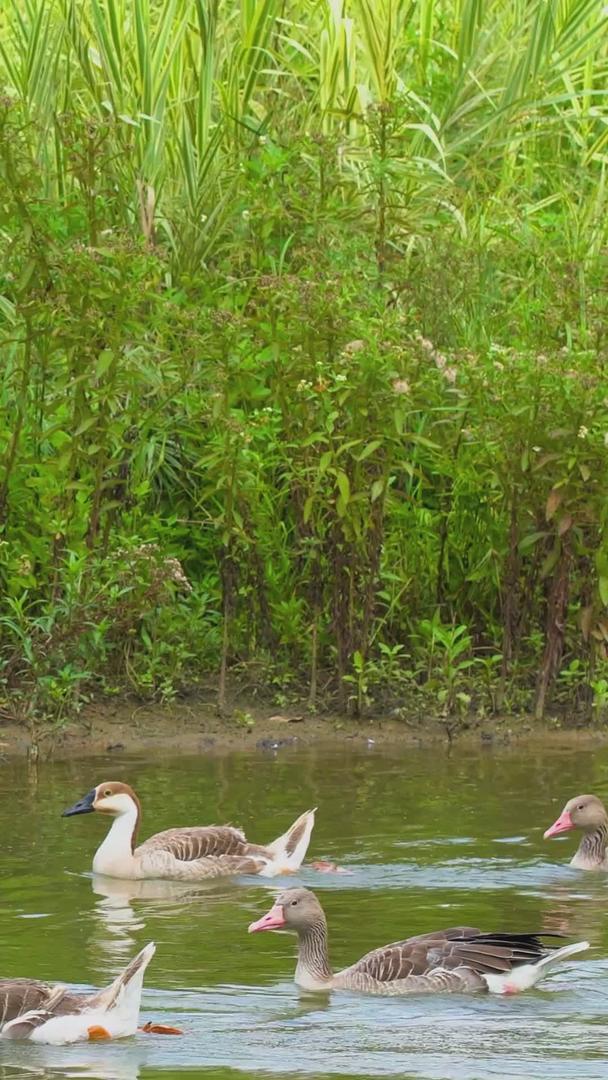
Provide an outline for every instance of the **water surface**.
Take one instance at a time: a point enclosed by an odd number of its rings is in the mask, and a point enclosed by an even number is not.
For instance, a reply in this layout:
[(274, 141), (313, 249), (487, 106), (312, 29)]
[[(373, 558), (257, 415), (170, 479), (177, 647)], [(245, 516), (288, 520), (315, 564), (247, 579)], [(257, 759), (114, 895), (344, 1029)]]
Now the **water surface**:
[[(183, 1027), (184, 1037), (141, 1036), (123, 1042), (56, 1048), (0, 1043), (0, 1078), (53, 1077), (165, 1080), (195, 1076), (216, 1080), (302, 1076), (308, 1078), (397, 1076), (419, 1080), (485, 1080), (491, 1078), (600, 1080), (608, 1064), (608, 880), (569, 869), (573, 838), (544, 842), (541, 835), (569, 797), (587, 790), (606, 796), (608, 750), (458, 749), (381, 750), (365, 746), (158, 760), (118, 757), (45, 764), (34, 769), (11, 762), (0, 766), (0, 824), (3, 848), (0, 930), (3, 975), (24, 975), (90, 986), (103, 984), (149, 939), (159, 947), (148, 973), (142, 1017)], [(342, 967), (373, 947), (423, 931), (461, 923), (499, 930), (554, 930), (591, 941), (593, 949), (561, 967), (537, 989), (515, 999), (478, 996), (377, 998), (352, 995), (301, 996), (293, 985), (295, 941), (285, 934), (247, 935), (247, 924), (267, 910), (279, 882), (248, 878), (191, 886), (177, 883), (93, 881), (91, 858), (107, 823), (94, 815), (61, 820), (61, 810), (99, 781), (128, 780), (138, 791), (144, 804), (143, 836), (172, 825), (232, 822), (243, 826), (252, 840), (264, 842), (281, 833), (304, 808), (319, 806), (309, 856), (332, 859), (353, 873), (327, 876), (307, 868), (295, 879), (318, 890), (328, 914), (333, 963)]]

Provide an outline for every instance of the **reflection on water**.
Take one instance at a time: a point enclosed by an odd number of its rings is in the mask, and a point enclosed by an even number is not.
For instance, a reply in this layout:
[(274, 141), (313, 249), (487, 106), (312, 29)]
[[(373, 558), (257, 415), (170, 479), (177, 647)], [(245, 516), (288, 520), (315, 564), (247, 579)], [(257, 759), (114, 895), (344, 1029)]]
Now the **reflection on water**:
[[(146, 924), (146, 912), (153, 912), (156, 917), (176, 923), (190, 916), (196, 910), (206, 918), (213, 918), (214, 907), (224, 907), (236, 898), (240, 887), (250, 878), (212, 880), (195, 883), (154, 880), (129, 881), (92, 874), (91, 879), (93, 893), (101, 897), (94, 905), (93, 912), (110, 936), (105, 938), (102, 932), (99, 940), (100, 946), (106, 948), (112, 957), (124, 956), (137, 950), (136, 931), (143, 930)], [(271, 883), (266, 879), (259, 879), (272, 892), (281, 888), (281, 879), (276, 879)], [(133, 901), (152, 901), (150, 905)]]
[(183, 905), (200, 896), (203, 888), (188, 883), (157, 880), (126, 881), (92, 874), (92, 888), (94, 893), (102, 898), (94, 904), (94, 911), (100, 922), (112, 936), (107, 941), (108, 950), (115, 956), (134, 951), (136, 941), (135, 932), (145, 928), (144, 908), (140, 905), (133, 905), (131, 901), (138, 900), (162, 901), (164, 914), (168, 918), (179, 918), (183, 912)]
[[(607, 751), (454, 750), (348, 751), (321, 749), (262, 755), (236, 753), (212, 759), (82, 761), (40, 765), (34, 774), (13, 763), (0, 766), (0, 820), (4, 840), (0, 921), (4, 974), (66, 980), (81, 985), (102, 985), (149, 939), (159, 947), (147, 975), (142, 1018), (183, 1027), (184, 1037), (141, 1036), (124, 1042), (59, 1048), (0, 1043), (0, 1078), (32, 1076), (167, 1080), (189, 1073), (218, 1080), (303, 1073), (311, 1080), (333, 1077), (397, 1076), (419, 1080), (482, 1080), (495, 1077), (529, 1080), (599, 1080), (605, 1071), (608, 986), (608, 876), (584, 874), (567, 866), (575, 845), (572, 838), (545, 843), (541, 834), (568, 798), (581, 790), (604, 792), (608, 761)], [(247, 936), (247, 925), (268, 907), (269, 896), (284, 883), (260, 878), (192, 883), (119, 881), (90, 875), (92, 856), (108, 824), (93, 817), (60, 819), (62, 808), (105, 776), (133, 783), (143, 800), (143, 837), (168, 826), (226, 821), (243, 826), (254, 839), (270, 839), (306, 806), (319, 805), (309, 858), (330, 860), (353, 871), (348, 875), (318, 873), (307, 867), (294, 879), (320, 892), (328, 915), (334, 966), (345, 966), (376, 945), (442, 926), (465, 923), (498, 930), (543, 930), (591, 940), (593, 950), (556, 970), (536, 991), (515, 999), (484, 997), (367, 998), (343, 993), (330, 999), (300, 996), (292, 982), (296, 942), (284, 935)]]
[(88, 1049), (89, 1060), (83, 1057), (78, 1046), (64, 1048), (37, 1046), (31, 1045), (24, 1054), (24, 1047), (11, 1048), (9, 1052), (3, 1054), (3, 1060), (0, 1066), (0, 1080), (13, 1080), (35, 1078), (39, 1080), (56, 1080), (61, 1077), (71, 1080), (83, 1079), (94, 1080), (136, 1080), (141, 1076), (141, 1063), (126, 1046), (120, 1046), (122, 1053), (117, 1056), (108, 1052), (92, 1055)]

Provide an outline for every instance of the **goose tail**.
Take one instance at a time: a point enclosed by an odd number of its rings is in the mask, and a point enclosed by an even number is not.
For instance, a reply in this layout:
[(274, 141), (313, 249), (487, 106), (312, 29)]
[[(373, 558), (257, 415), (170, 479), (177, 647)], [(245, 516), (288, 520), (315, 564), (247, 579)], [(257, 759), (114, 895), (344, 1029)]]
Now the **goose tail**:
[(558, 948), (554, 950), (540, 960), (536, 966), (539, 970), (544, 972), (555, 964), (581, 952), (586, 951), (590, 946), (589, 942), (585, 941), (581, 941)]
[(155, 943), (149, 943), (131, 960), (127, 966), (108, 987), (98, 993), (90, 1004), (92, 1009), (110, 1012), (114, 1011), (126, 1020), (136, 1028), (138, 1019), (145, 971), (155, 952), (156, 948)]
[(507, 973), (489, 973), (482, 976), (486, 983), (490, 992), (500, 994), (515, 994), (532, 988), (553, 966), (562, 961), (589, 948), (589, 942), (581, 941), (561, 947), (550, 952), (534, 963), (523, 964), (516, 967)]
[(306, 855), (315, 821), (315, 815), (316, 807), (301, 814), (287, 831), (267, 846), (272, 858), (268, 869), (272, 872), (267, 876), (274, 876), (284, 873), (291, 873), (297, 871), (301, 865)]

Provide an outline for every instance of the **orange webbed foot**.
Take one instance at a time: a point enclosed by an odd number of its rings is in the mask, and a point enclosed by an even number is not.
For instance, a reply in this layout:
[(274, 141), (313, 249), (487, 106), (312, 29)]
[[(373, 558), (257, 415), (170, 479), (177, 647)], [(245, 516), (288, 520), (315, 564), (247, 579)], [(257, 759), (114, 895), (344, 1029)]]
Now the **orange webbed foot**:
[(168, 1035), (182, 1035), (184, 1034), (183, 1030), (173, 1026), (153, 1023), (149, 1021), (138, 1029), (145, 1033)]
[(310, 868), (319, 872), (328, 873), (352, 874), (352, 871), (339, 866), (332, 862), (324, 860), (317, 860), (309, 864)]
[(98, 1041), (111, 1039), (111, 1035), (102, 1025), (93, 1025), (87, 1028), (88, 1038), (91, 1041)]

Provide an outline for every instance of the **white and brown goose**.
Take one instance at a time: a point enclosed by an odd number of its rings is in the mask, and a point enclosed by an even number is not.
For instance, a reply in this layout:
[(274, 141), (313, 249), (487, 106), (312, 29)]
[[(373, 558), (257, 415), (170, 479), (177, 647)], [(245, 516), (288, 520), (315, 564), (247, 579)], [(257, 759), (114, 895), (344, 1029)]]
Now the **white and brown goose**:
[(306, 991), (352, 990), (385, 995), (434, 992), (488, 991), (501, 994), (514, 993), (529, 989), (557, 962), (588, 948), (588, 942), (584, 941), (553, 949), (544, 946), (535, 934), (483, 933), (477, 928), (456, 927), (414, 937), (375, 949), (351, 966), (334, 974), (329, 961), (327, 925), (324, 912), (314, 893), (304, 887), (282, 891), (269, 913), (249, 926), (249, 933), (271, 930), (290, 930), (298, 934), (298, 955), (295, 983)]
[[(30, 979), (0, 979), (0, 1035), (3, 1039), (28, 1040), (33, 1042), (60, 1045), (81, 1041), (119, 1038), (133, 1035), (137, 1030), (144, 973), (155, 951), (155, 945), (151, 942), (138, 954), (106, 989), (88, 994), (78, 993), (62, 985), (52, 985)], [(173, 1033), (178, 1029), (158, 1029)], [(149, 1024), (148, 1030), (157, 1030)]]
[(578, 869), (608, 871), (608, 815), (602, 801), (595, 796), (586, 794), (578, 796), (568, 801), (557, 820), (544, 832), (544, 838), (547, 839), (575, 829), (581, 830), (583, 834), (577, 850), (570, 862), (571, 866)]
[(239, 829), (228, 826), (210, 826), (174, 828), (157, 833), (137, 847), (136, 843), (141, 817), (141, 804), (133, 789), (127, 784), (112, 781), (99, 784), (70, 808), (64, 811), (63, 817), (97, 812), (114, 818), (111, 828), (94, 856), (93, 869), (95, 874), (126, 879), (164, 879), (194, 881), (238, 874), (251, 874), (269, 877), (295, 872), (299, 868), (307, 850), (314, 823), (314, 809), (303, 813), (283, 835), (266, 846), (251, 844)]

